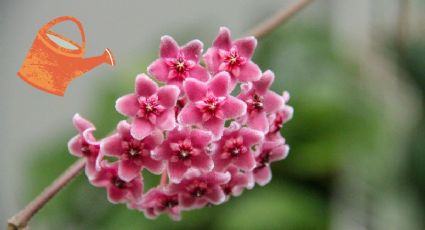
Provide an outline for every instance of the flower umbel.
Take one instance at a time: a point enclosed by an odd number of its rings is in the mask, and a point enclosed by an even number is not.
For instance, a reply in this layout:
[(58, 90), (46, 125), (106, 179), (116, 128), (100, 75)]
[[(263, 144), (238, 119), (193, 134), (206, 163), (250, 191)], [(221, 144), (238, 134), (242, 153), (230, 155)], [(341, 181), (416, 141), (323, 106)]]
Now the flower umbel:
[[(118, 122), (115, 132), (98, 141), (93, 137), (94, 125), (77, 114), (73, 117), (73, 123), (79, 133), (68, 142), (70, 154), (86, 159), (86, 174), (91, 184), (107, 189), (108, 201), (114, 203), (126, 203), (128, 208), (142, 211), (147, 218), (153, 219), (162, 214), (167, 214), (174, 220), (180, 220), (182, 211), (220, 204), (234, 197), (241, 195), (245, 189), (252, 189), (256, 183), (263, 186), (270, 182), (272, 175), (270, 164), (283, 159), (288, 155), (289, 148), (280, 132), (285, 123), (292, 118), (293, 108), (288, 105), (289, 95), (286, 91), (280, 96), (269, 89), (275, 78), (273, 71), (268, 70), (262, 73), (259, 67), (251, 60), (257, 43), (255, 37), (247, 37), (232, 41), (229, 29), (222, 27), (213, 43), (206, 53), (202, 54), (203, 44), (198, 40), (192, 40), (181, 48), (171, 36), (161, 37), (159, 57), (148, 68), (148, 73), (165, 85), (159, 85), (146, 74), (139, 74), (136, 78), (134, 92), (120, 97), (116, 102), (116, 110), (129, 119)], [(142, 174), (145, 170), (157, 175), (162, 174), (159, 185), (149, 189), (144, 193), (143, 178)], [(239, 86), (241, 91), (236, 97), (231, 93)], [(200, 64), (202, 56), (206, 67)]]

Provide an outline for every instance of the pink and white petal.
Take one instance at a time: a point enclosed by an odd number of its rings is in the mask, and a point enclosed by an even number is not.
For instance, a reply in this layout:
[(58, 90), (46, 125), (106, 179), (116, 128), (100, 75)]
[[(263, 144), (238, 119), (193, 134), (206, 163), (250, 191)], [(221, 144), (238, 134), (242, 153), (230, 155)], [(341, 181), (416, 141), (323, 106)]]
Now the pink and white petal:
[(118, 162), (119, 166), (118, 167), (118, 176), (123, 180), (127, 182), (129, 182), (138, 176), (139, 176), (142, 168), (142, 166), (137, 164), (132, 160), (123, 160), (123, 159)]
[(130, 201), (134, 202), (138, 202), (141, 199), (143, 191), (143, 182), (140, 176), (138, 177), (137, 177), (126, 186), (128, 186), (127, 188), (130, 194)]
[(272, 91), (268, 91), (264, 96), (264, 110), (269, 113), (278, 111), (279, 110), (284, 106), (284, 101), (282, 97), (276, 93)]
[(157, 160), (151, 158), (151, 157), (147, 157), (143, 159), (143, 163), (145, 168), (147, 169), (152, 173), (158, 175), (162, 173), (164, 166), (163, 161), (161, 160)]
[(269, 129), (269, 125), (267, 117), (265, 112), (257, 112), (253, 111), (249, 116), (248, 121), (248, 126), (253, 129), (254, 129), (267, 133)]
[(190, 41), (180, 49), (186, 59), (189, 59), (195, 62), (198, 62), (203, 48), (203, 43), (199, 40), (194, 40)]
[(181, 194), (179, 199), (181, 204), (182, 208), (186, 209), (186, 210), (194, 208), (195, 202), (196, 202), (196, 198), (194, 198), (188, 194)]
[(255, 170), (254, 174), (255, 180), (259, 185), (263, 186), (267, 184), (271, 181), (272, 176), (271, 169), (271, 168), (266, 166)]
[(68, 143), (68, 149), (71, 154), (78, 157), (83, 157), (83, 155), (81, 151), (81, 147), (82, 149), (80, 138), (82, 137), (79, 135), (77, 135), (70, 139), (70, 141)]
[(205, 196), (208, 201), (209, 202), (215, 205), (216, 205), (220, 204), (224, 202), (226, 197), (224, 193), (220, 187), (216, 186), (216, 187), (211, 188), (207, 194)]
[(136, 78), (135, 87), (135, 91), (138, 96), (141, 96), (148, 97), (156, 93), (158, 89), (158, 88), (157, 84), (145, 74), (139, 74)]
[(167, 85), (160, 88), (157, 93), (158, 97), (158, 101), (160, 105), (164, 106), (166, 108), (174, 107), (175, 106), (178, 99), (178, 97), (180, 93), (180, 91), (178, 87), (173, 85)]
[(177, 43), (171, 36), (166, 35), (161, 37), (160, 48), (160, 57), (165, 58), (174, 58), (178, 55), (179, 49), (179, 47)]
[(202, 153), (195, 157), (193, 157), (191, 158), (192, 162), (192, 166), (202, 170), (208, 172), (212, 170), (214, 166), (214, 163), (210, 157), (204, 153)]
[(213, 42), (213, 46), (217, 48), (222, 49), (229, 50), (231, 47), (232, 43), (231, 38), (231, 34), (229, 29), (225, 27), (220, 27), (219, 33), (215, 40)]
[(178, 117), (178, 121), (184, 125), (188, 125), (197, 124), (201, 122), (202, 120), (202, 114), (200, 110), (193, 104), (188, 104), (190, 105), (185, 106), (179, 114)]
[(229, 93), (230, 87), (229, 89), (230, 80), (230, 76), (228, 72), (222, 71), (215, 75), (211, 80), (208, 85), (208, 87), (213, 93), (216, 97), (223, 97), (228, 95)]
[(127, 140), (131, 138), (132, 138), (131, 133), (130, 135), (131, 126), (127, 121), (123, 120), (119, 122), (117, 126), (117, 132), (121, 137), (123, 139)]
[(107, 188), (107, 190), (108, 200), (112, 203), (116, 204), (118, 203), (122, 203), (126, 201), (126, 196), (128, 192), (127, 190), (121, 189), (118, 188), (112, 185)]
[(275, 76), (273, 72), (269, 70), (268, 70), (264, 72), (261, 78), (257, 81), (253, 82), (253, 86), (258, 94), (263, 95), (266, 93), (272, 84), (274, 80)]
[(90, 128), (94, 128), (94, 126), (91, 122), (86, 119), (82, 117), (81, 117), (78, 113), (73, 116), (73, 124), (76, 129), (80, 132), (82, 132), (87, 129)]
[(219, 172), (212, 172), (208, 174), (207, 173), (208, 181), (212, 184), (216, 184), (220, 185), (228, 183), (231, 179), (231, 174), (228, 172), (223, 173)]
[(233, 44), (233, 45), (237, 47), (238, 52), (241, 56), (246, 58), (249, 59), (251, 58), (254, 52), (257, 45), (257, 40), (252, 36), (248, 37), (247, 37), (236, 40)]
[(245, 113), (246, 113), (247, 107), (246, 103), (241, 100), (237, 98), (232, 96), (228, 96), (226, 99), (226, 100), (222, 107), (225, 119), (234, 118), (241, 116)]
[(158, 146), (151, 154), (152, 158), (158, 160), (165, 160), (169, 159), (171, 150), (167, 147), (165, 146), (163, 146), (167, 144), (164, 144), (164, 145)]
[(96, 165), (96, 158), (92, 159), (91, 158), (87, 158), (86, 161), (85, 169), (85, 173), (89, 180), (95, 178), (96, 174), (97, 174)]
[(143, 139), (143, 145), (145, 149), (152, 150), (156, 147), (162, 143), (164, 138), (162, 132), (158, 131), (155, 131), (151, 133), (152, 134), (148, 136)]
[(191, 131), (190, 138), (191, 142), (193, 146), (199, 148), (203, 148), (212, 141), (212, 134), (211, 132), (199, 129), (194, 129)]
[(123, 115), (131, 117), (134, 117), (137, 113), (139, 109), (139, 104), (137, 100), (137, 95), (133, 94), (129, 94), (121, 97), (116, 101), (115, 107), (117, 111)]
[(174, 183), (180, 183), (180, 182), (183, 178), (188, 168), (184, 163), (179, 161), (180, 162), (168, 162), (168, 174), (171, 182)]
[(148, 121), (146, 119), (136, 118), (133, 122), (131, 129), (131, 133), (132, 137), (138, 140), (140, 140), (144, 138), (148, 135), (154, 130), (154, 126)]
[(205, 68), (198, 64), (197, 63), (189, 72), (189, 76), (204, 82), (208, 81), (210, 77), (209, 76), (208, 72)]
[(113, 156), (120, 157), (123, 153), (122, 145), (122, 141), (123, 141), (120, 135), (116, 133), (103, 139), (101, 142), (100, 147), (100, 151), (101, 151), (103, 155)]
[(157, 127), (162, 130), (172, 130), (176, 125), (175, 112), (173, 109), (169, 109), (165, 111), (162, 114), (157, 117), (156, 124)]
[(197, 101), (203, 99), (207, 91), (207, 86), (205, 83), (193, 78), (189, 78), (184, 81), (183, 86), (184, 90), (187, 95), (188, 99), (191, 101)]
[(220, 56), (218, 48), (216, 48), (212, 47), (211, 49), (210, 47), (204, 55), (203, 58), (209, 72), (213, 74), (217, 73), (219, 70), (220, 65), (222, 62), (223, 61), (221, 57)]
[(272, 162), (276, 161), (281, 160), (287, 157), (289, 150), (289, 146), (287, 145), (281, 145), (271, 150), (270, 159), (271, 163)]
[(255, 166), (255, 161), (254, 156), (251, 152), (247, 152), (244, 154), (242, 154), (239, 156), (238, 157), (234, 163), (234, 165), (243, 170), (248, 171), (252, 170)]
[(221, 137), (224, 129), (224, 120), (216, 117), (213, 117), (206, 121), (207, 122), (202, 123), (202, 126), (206, 129), (212, 132), (215, 138)]
[(261, 132), (260, 131), (249, 128), (243, 127), (245, 128), (241, 128), (240, 133), (242, 135), (244, 144), (248, 146), (250, 146), (254, 144), (258, 144), (259, 142), (263, 140), (264, 136), (265, 135)]
[(167, 82), (170, 70), (167, 64), (162, 58), (156, 60), (149, 65), (147, 69), (148, 73), (155, 77), (158, 80), (163, 82)]
[(241, 66), (240, 67), (240, 72), (238, 76), (237, 77), (239, 81), (244, 82), (254, 81), (259, 80), (261, 76), (261, 72), (260, 68), (256, 64), (251, 61), (250, 61), (245, 64)]
[(214, 171), (220, 171), (220, 172), (225, 170), (230, 164), (231, 163), (231, 159), (227, 158), (226, 159), (222, 159), (219, 155), (219, 153), (216, 153), (216, 154), (212, 156), (214, 164)]

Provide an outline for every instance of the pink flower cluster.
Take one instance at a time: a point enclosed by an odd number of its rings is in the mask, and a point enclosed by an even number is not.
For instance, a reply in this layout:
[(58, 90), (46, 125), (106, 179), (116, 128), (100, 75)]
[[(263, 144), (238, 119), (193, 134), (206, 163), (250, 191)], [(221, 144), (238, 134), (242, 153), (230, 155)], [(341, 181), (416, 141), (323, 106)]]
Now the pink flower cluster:
[[(95, 129), (93, 124), (78, 115), (73, 116), (74, 125), (79, 132), (68, 144), (71, 154), (86, 158), (86, 174), (93, 185), (106, 188), (109, 201), (113, 203), (126, 203), (129, 208), (143, 211), (147, 217), (154, 218), (163, 213), (167, 213), (172, 219), (179, 220), (181, 211), (221, 204), (231, 197), (240, 195), (244, 189), (251, 189), (255, 184), (266, 185), (271, 179), (270, 163), (286, 158), (289, 149), (280, 133), (283, 124), (292, 117), (293, 109), (287, 105), (289, 94), (285, 91), (282, 96), (270, 90), (275, 75), (269, 70), (262, 73), (259, 68), (251, 59), (257, 44), (255, 37), (248, 37), (232, 41), (229, 30), (223, 27), (209, 49), (202, 56), (203, 44), (198, 40), (194, 40), (181, 47), (169, 36), (162, 36), (160, 46), (160, 57), (148, 67), (148, 73), (161, 83), (162, 87), (145, 74), (137, 75), (135, 82), (135, 91), (118, 99), (116, 103), (116, 111), (129, 118), (118, 123), (115, 133), (99, 141), (92, 134)], [(145, 169), (154, 174), (162, 174), (160, 184), (144, 193), (142, 173)], [(232, 97), (231, 93), (239, 85), (240, 94)], [(200, 64), (201, 55), (205, 65)]]

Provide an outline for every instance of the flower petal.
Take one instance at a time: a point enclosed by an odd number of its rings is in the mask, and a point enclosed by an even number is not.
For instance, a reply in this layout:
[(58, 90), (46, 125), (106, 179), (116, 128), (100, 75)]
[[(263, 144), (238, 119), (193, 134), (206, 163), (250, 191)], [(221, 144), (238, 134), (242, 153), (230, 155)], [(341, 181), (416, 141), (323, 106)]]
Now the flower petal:
[(160, 57), (165, 58), (175, 58), (177, 55), (179, 51), (179, 47), (177, 43), (171, 36), (166, 35), (161, 37), (160, 48)]
[(190, 70), (189, 75), (190, 76), (201, 81), (205, 82), (209, 80), (209, 75), (207, 70), (198, 64), (197, 64)]
[(139, 109), (139, 104), (137, 100), (137, 96), (133, 94), (129, 94), (121, 97), (116, 101), (115, 107), (117, 111), (123, 115), (131, 117), (134, 117)]
[(183, 46), (181, 50), (184, 55), (184, 57), (193, 61), (198, 62), (203, 48), (203, 43), (199, 40), (196, 39), (189, 42), (185, 45)]
[(271, 169), (269, 166), (266, 166), (255, 170), (254, 173), (255, 180), (259, 185), (263, 186), (267, 184), (271, 181), (272, 176)]
[(91, 122), (86, 119), (82, 117), (81, 117), (78, 113), (73, 116), (73, 124), (76, 129), (80, 132), (82, 133), (84, 131), (89, 128), (94, 128), (94, 126)]
[(189, 78), (185, 80), (183, 84), (184, 91), (186, 92), (187, 96), (190, 101), (197, 101), (203, 99), (204, 95), (205, 96), (207, 89), (207, 85), (204, 83), (198, 80), (191, 78)]
[(161, 115), (157, 117), (156, 124), (157, 127), (162, 130), (171, 130), (176, 126), (175, 115), (175, 111), (171, 109), (167, 109), (169, 110), (164, 111)]
[(236, 40), (233, 45), (235, 45), (237, 48), (238, 52), (241, 56), (246, 58), (249, 59), (251, 58), (253, 54), (257, 44), (257, 40), (252, 36), (248, 37), (247, 37)]
[(249, 115), (248, 121), (248, 125), (250, 128), (258, 130), (263, 132), (266, 133), (268, 132), (269, 126), (268, 120), (265, 112), (255, 112), (255, 111), (250, 114)]
[(121, 189), (118, 188), (112, 185), (107, 188), (107, 194), (109, 202), (114, 203), (114, 204), (121, 203), (125, 202), (126, 198), (125, 200), (127, 194), (127, 190)]
[(174, 107), (176, 104), (180, 91), (178, 87), (173, 85), (167, 85), (160, 88), (157, 93), (158, 95), (158, 103), (167, 108)]
[(235, 162), (234, 163), (236, 166), (243, 170), (248, 171), (252, 170), (255, 166), (255, 160), (253, 155), (251, 152), (247, 152), (244, 154), (239, 155)]
[(81, 136), (79, 135), (77, 135), (70, 139), (70, 141), (68, 143), (68, 149), (71, 154), (78, 157), (83, 157), (81, 150), (81, 144), (80, 140)]
[(221, 49), (229, 50), (231, 47), (232, 42), (231, 39), (231, 34), (229, 29), (225, 27), (220, 27), (219, 33), (213, 43), (213, 46), (218, 48)]
[(156, 93), (158, 88), (157, 84), (152, 80), (145, 74), (139, 74), (136, 78), (135, 87), (135, 91), (138, 96), (141, 96), (148, 97)]
[(220, 119), (216, 117), (212, 117), (207, 121), (202, 124), (202, 126), (206, 129), (210, 131), (214, 134), (215, 137), (219, 137), (222, 135), (224, 127), (224, 120)]
[(261, 78), (257, 81), (253, 82), (253, 85), (255, 89), (255, 91), (261, 95), (264, 95), (273, 83), (275, 76), (273, 72), (269, 70), (265, 71)]
[(114, 134), (112, 135), (107, 137), (102, 140), (100, 146), (100, 151), (105, 155), (120, 157), (123, 153), (122, 144), (122, 139), (120, 135), (118, 134)]
[(144, 167), (150, 171), (151, 173), (156, 174), (158, 175), (162, 173), (163, 169), (163, 162), (160, 160), (156, 160), (152, 159), (149, 155), (149, 157), (145, 157), (143, 160)]
[(226, 197), (223, 191), (220, 187), (216, 186), (218, 187), (213, 187), (205, 196), (208, 201), (213, 204), (216, 205), (220, 204), (224, 202)]
[(202, 153), (197, 156), (192, 158), (192, 166), (193, 166), (204, 171), (210, 171), (213, 169), (214, 165), (214, 164), (211, 158), (204, 153)]
[(239, 117), (245, 113), (246, 113), (247, 106), (245, 102), (232, 96), (228, 96), (226, 99), (225, 103), (224, 103), (222, 108), (224, 115), (224, 116), (226, 119)]
[(162, 58), (156, 60), (149, 65), (147, 69), (148, 73), (155, 77), (158, 80), (163, 82), (167, 82), (168, 77), (170, 69), (164, 61)]
[(184, 164), (184, 163), (179, 161), (175, 163), (171, 162), (168, 163), (168, 174), (171, 182), (174, 183), (180, 183), (180, 182), (183, 178), (188, 168)]
[(248, 146), (250, 146), (258, 143), (264, 138), (264, 134), (262, 132), (252, 129), (244, 127), (245, 128), (241, 128), (240, 133), (242, 135), (244, 144)]
[(191, 131), (190, 138), (192, 145), (198, 148), (203, 148), (212, 141), (212, 134), (211, 132), (199, 129), (194, 129)]
[(209, 72), (213, 74), (217, 73), (221, 64), (223, 59), (220, 57), (219, 50), (218, 48), (212, 47), (211, 49), (210, 47), (207, 51), (203, 56), (203, 58)]
[(154, 126), (148, 121), (144, 119), (136, 118), (134, 121), (131, 128), (131, 134), (135, 139), (140, 140), (147, 136), (148, 135), (154, 130)]
[(240, 67), (240, 72), (238, 76), (237, 77), (239, 81), (244, 82), (255, 81), (260, 79), (261, 75), (261, 71), (259, 67), (251, 61), (250, 61), (245, 64), (241, 66)]
[(264, 96), (264, 110), (269, 113), (275, 112), (279, 110), (284, 106), (284, 102), (283, 97), (272, 91), (268, 91)]
[(201, 122), (202, 120), (202, 114), (200, 110), (193, 104), (189, 104), (189, 105), (184, 107), (181, 111), (178, 116), (178, 121), (184, 125), (188, 125), (197, 124)]
[(118, 171), (118, 176), (123, 180), (127, 182), (129, 182), (140, 174), (142, 167), (142, 166), (137, 164), (132, 160), (125, 160), (121, 159), (119, 162)]
[(162, 132), (156, 131), (155, 131), (151, 133), (152, 134), (148, 136), (143, 139), (143, 145), (145, 149), (152, 150), (157, 146), (162, 143), (163, 139), (163, 135)]
[(228, 72), (222, 71), (214, 76), (211, 80), (208, 85), (209, 89), (213, 92), (216, 97), (223, 97), (228, 95), (229, 93), (230, 76)]

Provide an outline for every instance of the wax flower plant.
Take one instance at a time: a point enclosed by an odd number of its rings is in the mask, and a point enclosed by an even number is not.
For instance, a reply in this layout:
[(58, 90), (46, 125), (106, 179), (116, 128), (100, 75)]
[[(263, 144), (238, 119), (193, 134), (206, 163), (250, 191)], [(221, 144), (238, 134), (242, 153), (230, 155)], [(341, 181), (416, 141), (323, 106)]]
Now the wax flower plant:
[[(68, 144), (71, 154), (86, 159), (85, 172), (91, 184), (98, 187), (106, 188), (109, 201), (113, 203), (126, 203), (129, 208), (143, 211), (147, 218), (154, 218), (165, 212), (174, 220), (179, 220), (181, 211), (221, 204), (233, 196), (239, 196), (244, 189), (252, 189), (256, 183), (262, 186), (268, 183), (272, 176), (270, 163), (286, 158), (289, 149), (280, 133), (283, 124), (292, 117), (293, 109), (287, 105), (289, 94), (285, 91), (281, 96), (269, 89), (275, 77), (272, 71), (262, 71), (251, 59), (257, 44), (255, 37), (247, 37), (232, 41), (229, 29), (223, 27), (209, 49), (202, 55), (203, 43), (196, 39), (180, 47), (174, 39), (169, 36), (162, 36), (160, 44), (160, 57), (147, 68), (148, 75), (142, 73), (135, 78), (135, 92), (122, 96), (116, 102), (116, 111), (129, 118), (118, 123), (115, 132), (101, 140), (96, 140), (93, 134), (95, 128), (92, 123), (76, 114), (72, 120), (79, 134), (70, 140)], [(145, 191), (142, 176), (143, 169), (162, 177), (158, 186)], [(237, 87), (241, 88), (239, 95), (234, 96), (230, 93)], [(160, 87), (151, 77), (161, 83)], [(203, 65), (199, 62), (203, 56)]]

